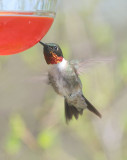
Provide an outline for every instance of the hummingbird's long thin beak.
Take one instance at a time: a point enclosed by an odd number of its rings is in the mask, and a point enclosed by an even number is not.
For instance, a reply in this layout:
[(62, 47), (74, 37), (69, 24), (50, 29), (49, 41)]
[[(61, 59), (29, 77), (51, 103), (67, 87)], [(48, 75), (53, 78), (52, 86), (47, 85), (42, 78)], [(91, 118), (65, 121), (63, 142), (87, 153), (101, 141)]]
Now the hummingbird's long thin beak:
[(46, 46), (46, 44), (40, 41), (39, 42), (40, 44), (44, 46)]

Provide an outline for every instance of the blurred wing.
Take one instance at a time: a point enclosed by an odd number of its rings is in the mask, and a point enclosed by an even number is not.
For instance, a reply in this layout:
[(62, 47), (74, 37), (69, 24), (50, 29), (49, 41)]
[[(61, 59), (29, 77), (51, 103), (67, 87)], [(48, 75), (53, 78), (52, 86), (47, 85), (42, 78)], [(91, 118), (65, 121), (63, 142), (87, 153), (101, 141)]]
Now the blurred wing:
[(40, 75), (36, 75), (35, 77), (35, 75), (28, 79), (29, 82), (35, 83), (42, 82), (48, 84), (49, 84), (48, 75), (48, 73), (44, 73)]
[(90, 59), (82, 61), (80, 61), (74, 60), (70, 61), (70, 64), (74, 66), (77, 71), (78, 74), (82, 74), (85, 73), (91, 69), (96, 67), (96, 66), (112, 62), (114, 61), (114, 58), (112, 57), (108, 57), (110, 58), (100, 58)]

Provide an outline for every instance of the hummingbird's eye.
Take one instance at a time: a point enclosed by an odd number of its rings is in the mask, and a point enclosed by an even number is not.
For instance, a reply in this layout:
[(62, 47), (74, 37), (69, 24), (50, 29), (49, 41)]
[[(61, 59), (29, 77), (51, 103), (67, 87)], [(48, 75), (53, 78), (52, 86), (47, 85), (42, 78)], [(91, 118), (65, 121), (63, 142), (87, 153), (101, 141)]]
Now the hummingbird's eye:
[(55, 46), (54, 49), (57, 50), (59, 49)]

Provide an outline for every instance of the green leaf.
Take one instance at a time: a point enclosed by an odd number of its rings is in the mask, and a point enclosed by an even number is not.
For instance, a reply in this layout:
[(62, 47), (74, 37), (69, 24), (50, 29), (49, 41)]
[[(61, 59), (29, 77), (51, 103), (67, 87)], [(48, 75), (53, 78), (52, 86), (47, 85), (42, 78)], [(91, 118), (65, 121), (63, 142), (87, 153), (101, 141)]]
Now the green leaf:
[(7, 141), (5, 146), (8, 153), (13, 154), (17, 153), (19, 150), (21, 146), (21, 142), (23, 135), (24, 137), (25, 131), (25, 125), (20, 115), (16, 114), (14, 115), (10, 118), (10, 132), (8, 136)]
[(56, 135), (55, 134), (52, 130), (46, 130), (44, 131), (43, 131), (39, 134), (37, 139), (38, 143), (43, 149), (47, 149), (53, 145)]
[(15, 136), (13, 134), (9, 136), (6, 144), (6, 149), (8, 153), (13, 154), (17, 153), (20, 149), (21, 145), (21, 143), (20, 139)]
[(13, 136), (14, 134), (17, 138), (21, 138), (24, 134), (25, 132), (25, 125), (21, 117), (19, 116), (21, 115), (15, 114), (17, 115), (13, 115), (10, 120), (11, 132), (12, 130)]

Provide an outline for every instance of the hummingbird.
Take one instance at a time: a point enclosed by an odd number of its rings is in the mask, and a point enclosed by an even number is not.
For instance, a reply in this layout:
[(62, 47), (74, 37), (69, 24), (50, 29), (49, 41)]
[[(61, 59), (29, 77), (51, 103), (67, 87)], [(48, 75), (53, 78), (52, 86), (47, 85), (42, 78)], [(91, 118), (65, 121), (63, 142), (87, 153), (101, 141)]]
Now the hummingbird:
[(75, 65), (76, 64), (71, 63), (71, 61), (67, 61), (64, 57), (61, 49), (59, 45), (54, 43), (44, 43), (40, 41), (39, 43), (42, 45), (43, 45), (43, 49), (44, 57), (46, 61), (47, 64), (51, 66), (51, 67), (48, 72), (48, 80), (50, 85), (52, 86), (56, 93), (64, 97), (65, 113), (66, 122), (68, 123), (74, 116), (76, 120), (77, 118), (78, 120), (79, 115), (82, 115), (84, 109), (87, 109), (95, 114), (99, 117), (101, 118), (101, 114), (99, 112), (87, 99), (83, 94), (82, 89), (82, 84), (78, 74), (78, 71)]

